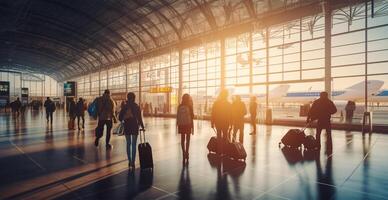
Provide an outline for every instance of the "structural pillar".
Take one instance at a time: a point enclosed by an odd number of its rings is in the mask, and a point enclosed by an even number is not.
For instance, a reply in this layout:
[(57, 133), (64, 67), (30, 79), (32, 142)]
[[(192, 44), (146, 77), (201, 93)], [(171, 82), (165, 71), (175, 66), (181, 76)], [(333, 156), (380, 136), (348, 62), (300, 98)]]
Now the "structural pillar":
[(181, 100), (183, 92), (183, 58), (182, 54), (183, 56), (183, 51), (180, 47), (179, 49), (178, 54), (179, 59), (178, 57), (178, 77), (179, 75), (178, 80), (179, 80), (178, 87), (178, 105), (181, 101)]
[(138, 85), (139, 89), (138, 87), (139, 95), (139, 99), (138, 97), (139, 101), (139, 104), (142, 103), (142, 86), (141, 81), (142, 83), (141, 78), (141, 60), (139, 60), (138, 67)]
[(323, 7), (325, 20), (325, 73), (324, 80), (325, 86), (324, 90), (328, 93), (329, 97), (330, 99), (332, 95), (331, 80), (332, 79), (331, 72), (331, 38), (332, 18), (332, 13), (330, 4), (330, 0), (326, 0), (324, 3)]
[(221, 73), (220, 82), (221, 80), (220, 85), (220, 89), (221, 89), (220, 91), (224, 89), (225, 89), (225, 74), (226, 76), (225, 67), (225, 38), (223, 38), (225, 37), (221, 38), (220, 43), (220, 55), (221, 53), (220, 58), (221, 58), (220, 65), (221, 69), (220, 70)]
[(252, 31), (250, 31), (249, 34), (249, 44), (248, 42), (249, 48), (248, 56), (249, 68), (249, 91), (250, 95), (253, 95), (253, 47), (252, 43), (253, 45), (252, 38)]

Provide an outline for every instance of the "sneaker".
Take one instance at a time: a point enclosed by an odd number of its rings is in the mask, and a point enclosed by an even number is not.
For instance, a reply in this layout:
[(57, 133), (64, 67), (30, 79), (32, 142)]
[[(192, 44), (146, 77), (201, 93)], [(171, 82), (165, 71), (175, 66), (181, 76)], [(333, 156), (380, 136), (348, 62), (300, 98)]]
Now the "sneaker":
[(110, 148), (111, 150), (113, 146), (110, 144), (106, 144), (106, 148), (109, 150)]
[(99, 140), (100, 139), (96, 138), (94, 143), (96, 147), (99, 145)]

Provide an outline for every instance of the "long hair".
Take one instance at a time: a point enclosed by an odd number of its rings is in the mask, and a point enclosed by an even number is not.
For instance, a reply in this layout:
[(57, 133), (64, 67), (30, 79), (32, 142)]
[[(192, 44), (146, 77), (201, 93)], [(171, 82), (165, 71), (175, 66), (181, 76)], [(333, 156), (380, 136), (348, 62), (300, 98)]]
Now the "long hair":
[(191, 106), (191, 98), (189, 94), (185, 93), (182, 97), (181, 105), (184, 105)]

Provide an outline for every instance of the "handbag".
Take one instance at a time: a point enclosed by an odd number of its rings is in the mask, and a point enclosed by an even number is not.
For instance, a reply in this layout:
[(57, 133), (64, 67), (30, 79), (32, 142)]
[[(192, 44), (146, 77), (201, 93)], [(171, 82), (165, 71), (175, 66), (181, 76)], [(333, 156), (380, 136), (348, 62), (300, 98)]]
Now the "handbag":
[(113, 130), (113, 134), (120, 136), (124, 135), (124, 125), (121, 121)]

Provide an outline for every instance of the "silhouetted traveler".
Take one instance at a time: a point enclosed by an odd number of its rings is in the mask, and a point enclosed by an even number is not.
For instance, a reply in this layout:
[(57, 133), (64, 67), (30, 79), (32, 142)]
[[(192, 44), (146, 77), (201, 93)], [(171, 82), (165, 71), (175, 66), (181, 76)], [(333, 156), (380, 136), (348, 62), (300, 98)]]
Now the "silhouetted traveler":
[(217, 154), (221, 155), (219, 154), (224, 151), (223, 150), (223, 141), (221, 140), (229, 140), (228, 136), (229, 132), (229, 129), (231, 121), (231, 105), (228, 101), (228, 91), (226, 90), (222, 90), (219, 95), (216, 101), (213, 103), (211, 115), (211, 127), (214, 128), (215, 126), (217, 133)]
[(75, 125), (76, 111), (76, 104), (74, 100), (74, 98), (69, 98), (69, 100), (67, 110), (69, 117), (69, 122), (68, 129), (73, 130), (75, 129)]
[(137, 139), (139, 132), (139, 127), (141, 127), (141, 131), (144, 131), (144, 126), (141, 113), (140, 107), (135, 103), (135, 99), (136, 97), (134, 93), (131, 92), (127, 94), (127, 101), (120, 111), (119, 115), (119, 119), (124, 125), (124, 134), (126, 139), (127, 147), (127, 155), (129, 163), (129, 167), (134, 169), (135, 167), (136, 153), (136, 149)]
[[(46, 115), (47, 123), (51, 122), (50, 123), (52, 126), (53, 118), (53, 111), (54, 113), (56, 108), (54, 102), (49, 98), (51, 97), (47, 97), (46, 101), (44, 102), (44, 106), (46, 111)], [(39, 107), (39, 104), (38, 105)]]
[(189, 157), (189, 155), (190, 135), (193, 134), (194, 129), (193, 122), (194, 115), (193, 110), (193, 104), (191, 98), (189, 94), (183, 94), (181, 104), (178, 106), (176, 120), (176, 124), (178, 128), (178, 133), (181, 134), (181, 145), (183, 156), (183, 162), (188, 161)]
[(110, 144), (111, 128), (112, 130), (113, 122), (117, 123), (116, 122), (116, 118), (114, 114), (115, 108), (115, 104), (111, 97), (110, 96), (110, 92), (109, 90), (105, 90), (103, 95), (102, 96), (97, 98), (97, 108), (98, 124), (96, 129), (96, 133), (95, 146), (98, 146), (99, 142), (99, 140), (103, 135), (104, 126), (106, 125), (107, 129), (106, 136), (106, 148), (109, 149), (113, 147)]
[(336, 113), (337, 111), (336, 107), (332, 101), (328, 98), (328, 93), (326, 92), (321, 92), (320, 94), (320, 98), (314, 101), (310, 110), (308, 114), (307, 121), (308, 123), (314, 121), (314, 120), (318, 120), (317, 124), (316, 137), (319, 147), (319, 149), (321, 145), (320, 141), (320, 137), (322, 129), (326, 129), (327, 137), (327, 143), (328, 147), (325, 148), (330, 149), (331, 149), (331, 123), (330, 118), (331, 120), (331, 115)]
[(257, 113), (257, 107), (256, 96), (252, 96), (250, 99), (249, 109), (250, 115), (250, 121), (253, 131), (249, 134), (252, 135), (256, 134), (256, 129)]
[(352, 123), (352, 119), (353, 119), (354, 112), (356, 108), (355, 102), (351, 101), (348, 101), (345, 107), (346, 115), (346, 122), (348, 123)]
[(241, 101), (241, 97), (237, 95), (237, 97), (236, 95), (232, 104), (232, 113), (233, 133), (233, 142), (236, 142), (236, 137), (238, 130), (239, 132), (239, 142), (242, 143), (243, 143), (244, 131), (244, 117), (247, 113), (246, 107), (244, 103)]
[[(85, 103), (84, 99), (80, 98), (79, 99), (79, 100), (76, 105), (76, 114), (77, 120), (78, 130), (84, 129), (85, 120), (84, 115), (85, 117), (85, 111), (87, 108), (86, 104)], [(82, 126), (80, 126), (80, 123), (82, 119)]]
[(20, 113), (21, 106), (22, 106), (21, 102), (19, 98), (18, 97), (15, 101), (10, 104), (11, 108), (13, 114), (17, 116), (15, 117), (18, 117)]

